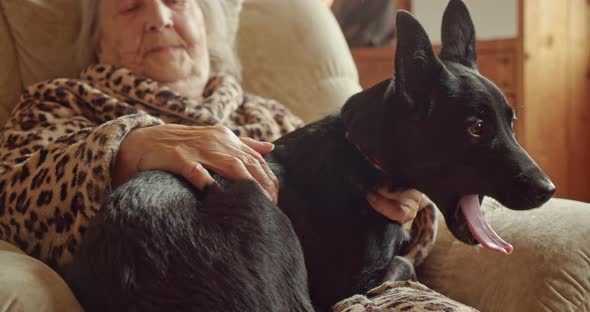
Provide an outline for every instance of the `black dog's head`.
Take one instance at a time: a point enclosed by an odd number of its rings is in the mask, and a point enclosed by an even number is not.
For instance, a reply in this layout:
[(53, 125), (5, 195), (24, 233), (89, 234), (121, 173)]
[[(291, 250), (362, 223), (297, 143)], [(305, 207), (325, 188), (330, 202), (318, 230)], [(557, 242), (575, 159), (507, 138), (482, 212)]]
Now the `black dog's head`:
[(390, 175), (394, 186), (415, 188), (427, 194), (437, 205), (444, 215), (448, 227), (457, 238), (468, 244), (480, 243), (488, 248), (509, 253), (513, 248), (500, 239), (483, 219), (479, 206), (484, 195), (492, 197), (511, 209), (520, 210), (535, 208), (547, 201), (555, 191), (554, 185), (517, 142), (513, 133), (512, 123), (515, 118), (514, 110), (509, 106), (504, 95), (494, 84), (478, 72), (475, 42), (475, 31), (468, 10), (461, 0), (451, 0), (444, 14), (442, 26), (442, 49), (438, 58), (434, 53), (428, 36), (418, 21), (405, 11), (397, 14), (398, 33), (395, 60), (395, 77), (351, 97), (342, 110), (342, 116), (352, 141), (360, 145), (364, 152), (379, 160), (384, 171)]

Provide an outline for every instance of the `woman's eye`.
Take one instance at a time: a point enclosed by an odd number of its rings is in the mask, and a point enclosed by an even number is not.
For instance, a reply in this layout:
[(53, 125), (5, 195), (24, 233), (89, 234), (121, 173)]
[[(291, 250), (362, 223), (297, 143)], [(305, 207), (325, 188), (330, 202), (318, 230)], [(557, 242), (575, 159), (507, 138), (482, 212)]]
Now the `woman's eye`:
[(137, 3), (139, 4), (133, 4), (133, 5), (123, 9), (122, 12), (124, 14), (129, 14), (135, 12), (139, 9), (140, 9), (141, 5), (141, 4)]
[(469, 134), (475, 137), (479, 137), (483, 134), (484, 126), (484, 122), (481, 120), (479, 120), (475, 122), (467, 129)]
[(185, 1), (183, 0), (167, 0), (167, 4), (170, 6), (176, 6), (184, 4)]

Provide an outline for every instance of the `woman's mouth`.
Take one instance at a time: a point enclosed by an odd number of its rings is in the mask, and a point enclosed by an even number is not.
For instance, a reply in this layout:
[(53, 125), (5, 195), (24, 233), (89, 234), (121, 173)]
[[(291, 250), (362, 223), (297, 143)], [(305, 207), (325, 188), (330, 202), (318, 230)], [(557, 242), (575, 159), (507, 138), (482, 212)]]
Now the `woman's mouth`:
[(146, 54), (157, 53), (162, 53), (171, 52), (182, 47), (178, 46), (170, 45), (163, 45), (165, 46), (160, 46), (150, 49), (146, 52)]

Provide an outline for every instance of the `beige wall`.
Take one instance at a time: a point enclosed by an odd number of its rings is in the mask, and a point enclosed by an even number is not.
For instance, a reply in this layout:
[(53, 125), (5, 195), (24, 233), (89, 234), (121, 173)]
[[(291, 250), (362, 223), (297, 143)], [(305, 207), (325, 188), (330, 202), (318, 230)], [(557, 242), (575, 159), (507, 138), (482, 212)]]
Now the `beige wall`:
[[(478, 39), (483, 40), (514, 38), (518, 36), (518, 0), (464, 0), (470, 11), (475, 24)], [(449, 0), (412, 0), (412, 11), (425, 28), (430, 38), (435, 44), (440, 43), (440, 31), (443, 12)]]

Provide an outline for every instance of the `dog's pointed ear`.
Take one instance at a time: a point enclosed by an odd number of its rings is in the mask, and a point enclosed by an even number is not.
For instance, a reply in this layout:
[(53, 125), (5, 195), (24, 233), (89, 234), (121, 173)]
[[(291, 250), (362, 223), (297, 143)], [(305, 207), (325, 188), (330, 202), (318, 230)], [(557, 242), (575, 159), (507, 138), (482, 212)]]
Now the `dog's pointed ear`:
[(395, 58), (395, 93), (404, 96), (416, 118), (424, 117), (429, 109), (429, 103), (430, 92), (435, 89), (444, 71), (444, 66), (435, 55), (429, 38), (426, 32), (419, 22), (410, 14), (404, 11), (399, 11), (396, 16), (397, 42)]
[(477, 69), (476, 38), (476, 32), (469, 12), (462, 0), (451, 0), (448, 5), (443, 15), (442, 28), (442, 48), (440, 54), (440, 59), (456, 62), (473, 69)]

